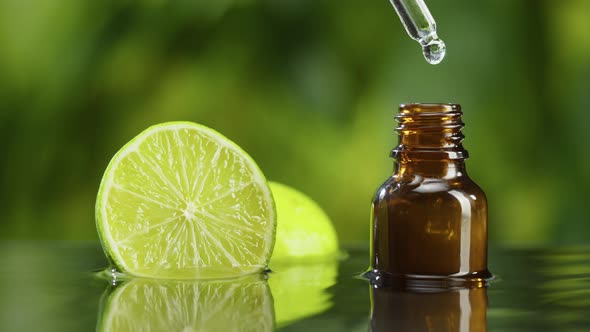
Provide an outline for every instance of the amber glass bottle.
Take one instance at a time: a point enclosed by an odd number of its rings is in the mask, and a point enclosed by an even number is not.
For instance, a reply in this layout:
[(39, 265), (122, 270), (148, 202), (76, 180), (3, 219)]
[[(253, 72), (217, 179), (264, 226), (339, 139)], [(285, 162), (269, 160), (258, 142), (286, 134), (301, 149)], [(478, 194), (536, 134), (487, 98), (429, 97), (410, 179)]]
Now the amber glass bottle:
[(468, 154), (462, 145), (463, 137), (460, 104), (406, 104), (400, 106), (400, 111), (396, 118), (400, 125), (395, 129), (399, 136), (399, 145), (393, 149), (391, 156), (395, 161), (393, 174), (378, 190), (372, 204), (371, 253), (371, 274), (381, 281), (393, 279), (405, 279), (481, 281), (492, 277), (487, 268), (487, 202), (483, 190), (467, 176), (465, 162)]

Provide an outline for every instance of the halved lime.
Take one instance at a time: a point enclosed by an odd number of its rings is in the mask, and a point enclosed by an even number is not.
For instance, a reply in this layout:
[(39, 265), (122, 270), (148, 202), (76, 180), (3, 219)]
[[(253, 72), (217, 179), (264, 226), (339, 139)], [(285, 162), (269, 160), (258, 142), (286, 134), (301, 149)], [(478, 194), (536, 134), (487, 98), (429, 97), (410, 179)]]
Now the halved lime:
[(254, 331), (259, 332), (274, 331), (274, 319), (273, 302), (268, 285), (262, 275), (248, 276), (245, 280), (186, 281), (141, 279), (133, 279), (118, 286), (103, 302), (103, 310), (97, 331), (184, 331), (188, 332), (205, 331)]
[(137, 276), (175, 279), (232, 277), (260, 271), (266, 267), (273, 249), (276, 227), (276, 215), (272, 195), (263, 174), (250, 156), (234, 143), (212, 129), (191, 122), (170, 122), (150, 127), (125, 145), (112, 159), (103, 177), (98, 194), (96, 208), (97, 229), (106, 254), (121, 271)]

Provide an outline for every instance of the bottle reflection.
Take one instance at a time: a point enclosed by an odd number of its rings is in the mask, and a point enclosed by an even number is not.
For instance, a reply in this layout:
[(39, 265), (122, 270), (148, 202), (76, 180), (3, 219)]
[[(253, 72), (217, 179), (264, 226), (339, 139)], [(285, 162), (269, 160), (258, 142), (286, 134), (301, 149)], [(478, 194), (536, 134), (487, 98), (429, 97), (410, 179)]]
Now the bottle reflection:
[(371, 332), (397, 331), (428, 332), (487, 332), (487, 291), (486, 287), (478, 288), (448, 289), (411, 289), (400, 287), (377, 287), (371, 286)]
[(274, 324), (273, 300), (265, 276), (259, 275), (235, 280), (191, 281), (140, 279), (130, 279), (108, 289), (101, 302), (101, 313), (96, 331), (248, 331), (273, 331)]

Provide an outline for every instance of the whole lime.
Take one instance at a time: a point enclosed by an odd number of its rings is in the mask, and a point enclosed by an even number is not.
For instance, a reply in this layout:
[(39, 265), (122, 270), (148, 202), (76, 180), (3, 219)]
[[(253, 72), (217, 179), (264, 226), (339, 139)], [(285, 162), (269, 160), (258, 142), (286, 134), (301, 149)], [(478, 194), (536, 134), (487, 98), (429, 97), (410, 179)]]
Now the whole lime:
[(308, 262), (332, 259), (338, 255), (338, 239), (334, 228), (328, 216), (318, 204), (309, 197), (297, 190), (286, 185), (274, 182), (269, 183), (276, 204), (277, 218), (276, 242), (271, 260), (271, 268), (273, 262), (296, 261), (304, 261)]

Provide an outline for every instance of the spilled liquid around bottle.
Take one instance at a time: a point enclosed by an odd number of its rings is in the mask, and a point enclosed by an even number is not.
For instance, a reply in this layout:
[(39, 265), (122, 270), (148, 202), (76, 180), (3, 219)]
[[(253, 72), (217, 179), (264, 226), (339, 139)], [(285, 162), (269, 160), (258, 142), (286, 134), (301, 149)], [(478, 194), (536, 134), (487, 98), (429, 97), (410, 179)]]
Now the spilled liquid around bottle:
[(371, 288), (392, 288), (404, 289), (413, 292), (423, 292), (444, 291), (464, 289), (483, 288), (489, 287), (496, 278), (494, 276), (487, 278), (469, 278), (437, 277), (414, 275), (394, 276), (382, 273), (379, 271), (371, 269), (357, 276), (358, 278), (366, 280), (370, 283)]

